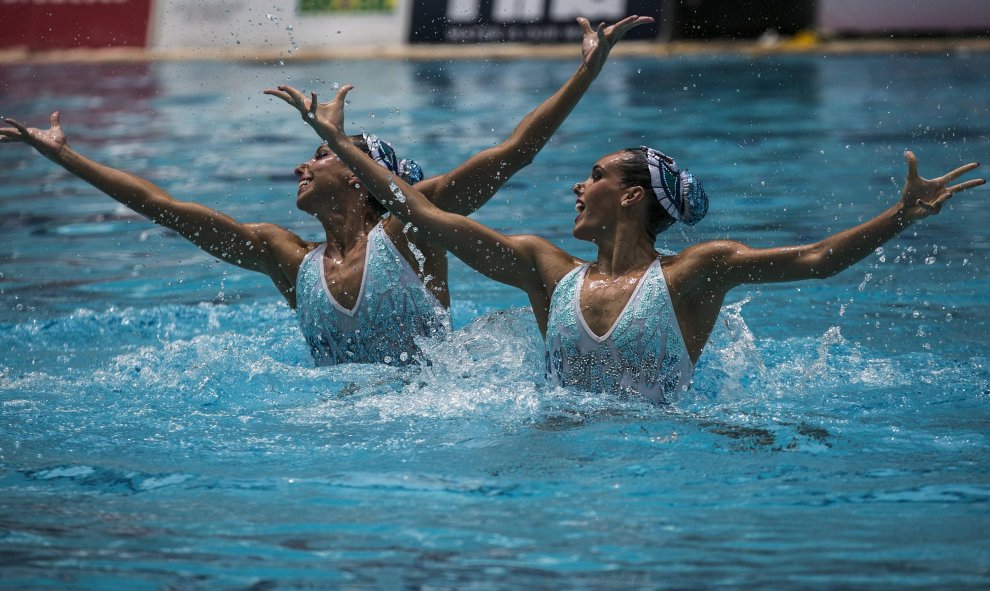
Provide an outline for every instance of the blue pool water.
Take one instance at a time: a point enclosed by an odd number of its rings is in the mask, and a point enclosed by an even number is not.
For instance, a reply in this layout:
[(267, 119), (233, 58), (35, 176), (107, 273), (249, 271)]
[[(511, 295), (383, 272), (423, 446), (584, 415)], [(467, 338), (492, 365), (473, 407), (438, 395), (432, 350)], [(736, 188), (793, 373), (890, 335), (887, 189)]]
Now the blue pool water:
[[(990, 583), (990, 362), (986, 336), (990, 330), (990, 211), (986, 189), (973, 190), (845, 273), (827, 281), (742, 288), (732, 293), (688, 395), (676, 407), (655, 407), (639, 399), (558, 390), (543, 385), (541, 344), (522, 295), (452, 263), (454, 336), (426, 347), (423, 365), (402, 369), (374, 366), (313, 367), (292, 314), (266, 278), (216, 262), (168, 231), (156, 228), (20, 145), (0, 147), (0, 588), (106, 589), (571, 588), (986, 588)], [(699, 240), (729, 237), (760, 247), (812, 241), (880, 212), (896, 199), (903, 176), (902, 150), (912, 148), (931, 177), (969, 160), (988, 160), (990, 54), (908, 56), (627, 59), (611, 64), (547, 149), (475, 217), (504, 231), (538, 233), (586, 257), (593, 251), (569, 237), (573, 200), (569, 190), (597, 157), (616, 148), (647, 143), (662, 148), (703, 178), (713, 200), (709, 216), (699, 227), (669, 231), (661, 245), (675, 250)], [(153, 179), (178, 197), (199, 200), (245, 221), (275, 221), (311, 239), (321, 235), (316, 223), (294, 209), (294, 166), (311, 154), (316, 138), (288, 108), (260, 91), (284, 81), (329, 95), (334, 83), (353, 82), (349, 128), (374, 130), (438, 173), (505, 136), (519, 118), (564, 81), (574, 62), (536, 60), (444, 63), (364, 62), (288, 64), (172, 63), (109, 65), (0, 66), (0, 114), (38, 125), (59, 108), (71, 142), (82, 152)]]

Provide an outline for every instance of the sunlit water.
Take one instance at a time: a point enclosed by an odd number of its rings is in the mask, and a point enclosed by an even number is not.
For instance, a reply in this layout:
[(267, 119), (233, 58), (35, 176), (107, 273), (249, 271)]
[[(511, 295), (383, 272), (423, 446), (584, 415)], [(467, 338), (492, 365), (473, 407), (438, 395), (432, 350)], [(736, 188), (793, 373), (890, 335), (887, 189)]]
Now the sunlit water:
[[(293, 314), (266, 278), (218, 263), (169, 232), (155, 227), (20, 145), (0, 150), (0, 587), (132, 589), (453, 588), (836, 588), (985, 588), (990, 582), (988, 439), (990, 210), (985, 189), (972, 191), (849, 270), (828, 281), (742, 288), (732, 293), (688, 395), (675, 407), (656, 407), (636, 398), (559, 390), (543, 384), (541, 344), (522, 295), (452, 263), (454, 334), (448, 342), (426, 343), (419, 365), (403, 369), (374, 366), (313, 367)], [(592, 249), (570, 238), (574, 184), (600, 154), (644, 143), (663, 148), (703, 179), (713, 200), (708, 219), (692, 230), (675, 229), (660, 241), (666, 249), (726, 236), (758, 246), (808, 242), (877, 214), (898, 198), (904, 148), (916, 150), (924, 175), (988, 157), (988, 56), (626, 59), (610, 65), (544, 153), (475, 217), (504, 231), (538, 233), (586, 257)], [(334, 83), (354, 82), (348, 127), (375, 131), (436, 174), (505, 136), (518, 119), (565, 80), (573, 61), (414, 63), (366, 62), (287, 65), (208, 63), (128, 65), (0, 66), (0, 114), (40, 126), (58, 108), (72, 143), (82, 152), (147, 176), (177, 195), (212, 205), (243, 221), (273, 221), (315, 240), (319, 226), (294, 208), (294, 165), (311, 155), (316, 138), (289, 108), (259, 91), (285, 81), (330, 96)]]

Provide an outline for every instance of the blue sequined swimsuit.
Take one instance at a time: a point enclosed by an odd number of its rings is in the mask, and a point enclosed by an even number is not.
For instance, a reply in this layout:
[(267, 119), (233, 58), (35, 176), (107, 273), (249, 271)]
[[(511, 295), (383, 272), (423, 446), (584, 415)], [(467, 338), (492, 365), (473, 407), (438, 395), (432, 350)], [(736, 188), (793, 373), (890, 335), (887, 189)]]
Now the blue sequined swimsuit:
[(658, 258), (644, 274), (628, 302), (607, 334), (599, 337), (588, 327), (580, 309), (580, 293), (589, 264), (575, 268), (560, 280), (552, 296), (546, 339), (547, 374), (553, 383), (595, 392), (632, 392), (641, 394), (658, 403), (672, 402), (690, 383), (693, 367), (675, 316), (660, 263)]
[(310, 346), (313, 357), (319, 366), (352, 362), (402, 365), (411, 362), (418, 351), (416, 337), (436, 337), (449, 333), (449, 312), (425, 286), (386, 234), (381, 223), (369, 233), (361, 288), (354, 308), (349, 310), (340, 305), (328, 290), (324, 273), (323, 255), (327, 244), (322, 244), (307, 254), (299, 268), (296, 285), (297, 313), (302, 330)]

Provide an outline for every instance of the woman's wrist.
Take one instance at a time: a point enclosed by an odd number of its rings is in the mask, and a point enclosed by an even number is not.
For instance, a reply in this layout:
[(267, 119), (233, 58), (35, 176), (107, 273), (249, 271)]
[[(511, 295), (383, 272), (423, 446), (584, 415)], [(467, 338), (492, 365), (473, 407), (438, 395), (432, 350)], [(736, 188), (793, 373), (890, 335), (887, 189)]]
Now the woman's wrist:
[(575, 77), (587, 76), (593, 81), (601, 71), (603, 66), (601, 65), (594, 67), (587, 61), (582, 61), (578, 69), (575, 74)]
[(910, 207), (903, 200), (900, 201), (893, 207), (891, 212), (896, 223), (899, 228), (902, 229), (906, 228), (918, 220), (910, 211)]
[(308, 121), (311, 126), (320, 138), (327, 142), (331, 146), (336, 143), (339, 143), (338, 136), (341, 135), (338, 130), (318, 119), (309, 118)]
[(49, 148), (39, 149), (40, 152), (47, 158), (58, 164), (62, 165), (67, 163), (74, 152), (72, 150), (67, 143), (63, 143), (53, 150)]

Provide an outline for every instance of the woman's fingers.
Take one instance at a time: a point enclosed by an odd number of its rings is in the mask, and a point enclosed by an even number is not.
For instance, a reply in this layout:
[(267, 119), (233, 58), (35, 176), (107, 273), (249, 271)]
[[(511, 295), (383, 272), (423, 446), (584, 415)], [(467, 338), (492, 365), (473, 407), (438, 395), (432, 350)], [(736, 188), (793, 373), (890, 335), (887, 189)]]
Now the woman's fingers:
[(621, 39), (621, 37), (625, 35), (625, 33), (632, 29), (638, 22), (640, 17), (636, 15), (631, 15), (612, 25), (611, 29), (615, 36), (615, 40)]
[(620, 40), (631, 30), (641, 25), (654, 22), (653, 17), (642, 17), (634, 15), (625, 18), (611, 27), (611, 31), (610, 39), (613, 44)]
[(27, 128), (22, 124), (16, 120), (9, 118), (4, 118), (3, 121), (13, 126), (23, 137), (27, 137), (29, 134)]
[(939, 179), (946, 182), (954, 180), (962, 175), (979, 167), (978, 163), (973, 162), (962, 166), (944, 175)]
[(307, 104), (307, 99), (301, 92), (293, 87), (286, 85), (280, 85), (278, 89), (287, 94), (289, 98), (288, 102), (297, 109), (304, 119), (312, 119), (315, 115), (314, 111), (316, 106), (315, 93), (313, 94), (314, 99), (311, 103)]
[(921, 206), (927, 210), (932, 214), (936, 214), (940, 212), (943, 205), (956, 193), (985, 184), (985, 179), (974, 179), (943, 189), (931, 202), (927, 202), (920, 199), (916, 202)]
[(349, 84), (344, 84), (339, 90), (334, 100), (342, 102), (346, 99), (347, 94), (355, 87)]
[(348, 84), (341, 87), (332, 102), (320, 104), (317, 92), (310, 92), (308, 97), (296, 88), (286, 85), (280, 85), (275, 89), (266, 89), (264, 93), (281, 99), (289, 104), (294, 106), (306, 120), (313, 120), (317, 118), (320, 109), (326, 107), (333, 105), (338, 102), (342, 105), (348, 92), (354, 88), (353, 85)]
[(589, 22), (587, 18), (583, 17), (577, 17), (577, 21), (581, 27), (584, 35), (592, 33), (592, 29)]
[(305, 111), (307, 107), (305, 103), (306, 99), (302, 93), (293, 87), (285, 85), (279, 85), (278, 90), (286, 93), (290, 98), (292, 104), (302, 111)]
[(286, 93), (282, 91), (275, 89), (265, 89), (264, 94), (270, 95), (278, 98), (289, 104), (293, 104), (291, 97)]
[(955, 193), (960, 192), (985, 184), (985, 179), (973, 179), (947, 188), (946, 191), (947, 195), (950, 196)]
[(907, 163), (908, 168), (907, 179), (918, 179), (917, 164), (917, 159), (912, 151), (909, 150), (904, 152), (905, 159)]

